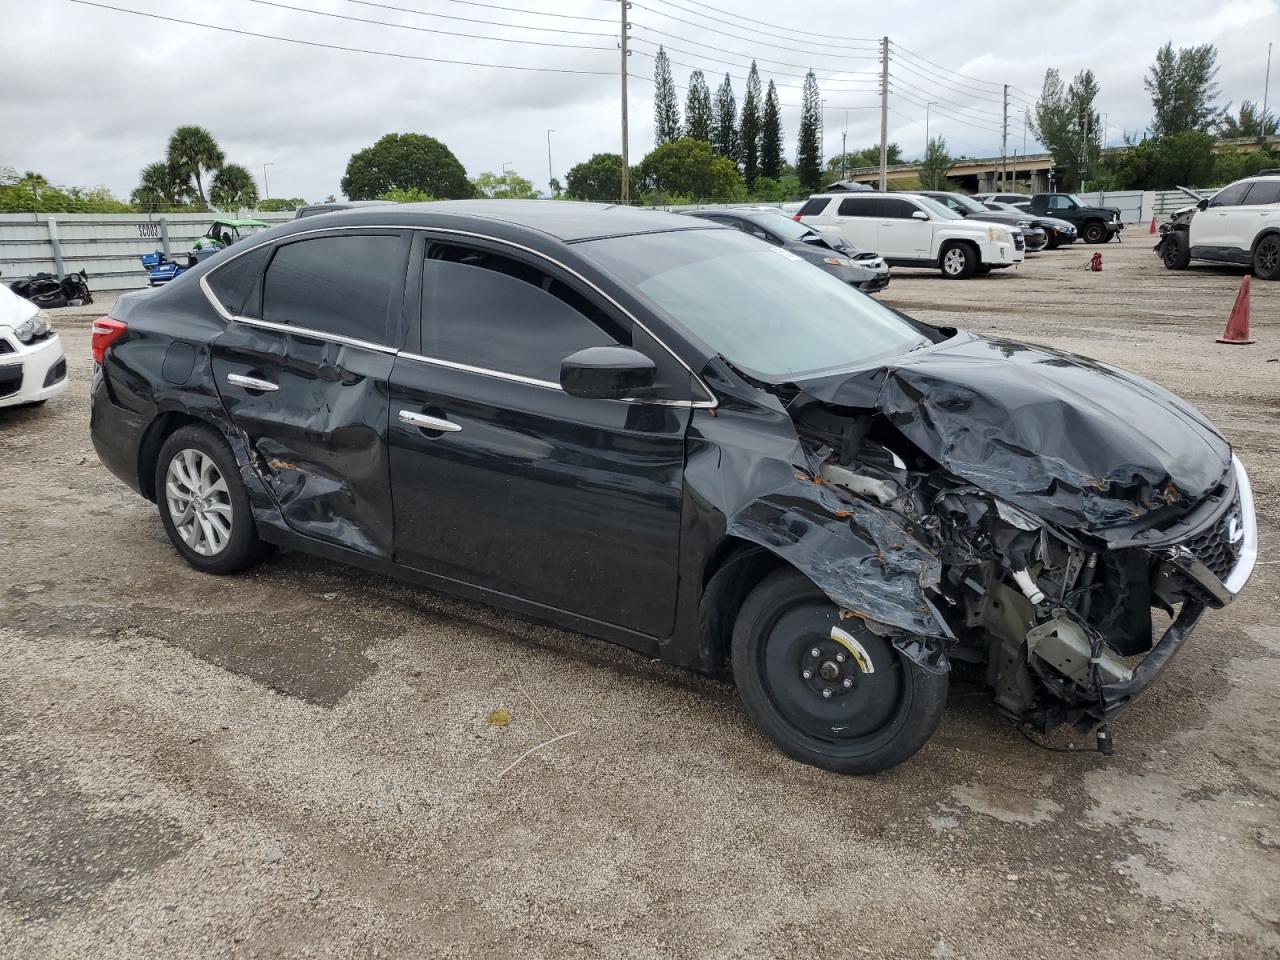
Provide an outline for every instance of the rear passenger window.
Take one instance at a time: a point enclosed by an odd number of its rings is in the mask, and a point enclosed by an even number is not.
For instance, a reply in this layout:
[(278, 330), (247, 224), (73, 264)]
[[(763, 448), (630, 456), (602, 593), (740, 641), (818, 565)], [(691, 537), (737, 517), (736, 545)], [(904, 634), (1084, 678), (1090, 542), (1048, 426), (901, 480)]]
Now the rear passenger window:
[(1280, 181), (1255, 181), (1243, 203), (1249, 205), (1266, 205), (1280, 203)]
[(900, 198), (884, 197), (879, 200), (879, 216), (888, 219), (910, 219), (918, 208), (908, 201)]
[(235, 258), (224, 266), (210, 272), (207, 277), (207, 284), (214, 297), (229, 314), (240, 316), (258, 316), (259, 284), (263, 268), (270, 253), (270, 245), (264, 245)]
[(799, 211), (798, 215), (802, 217), (807, 216), (816, 216), (822, 213), (826, 208), (830, 202), (830, 198), (817, 198), (806, 201)]
[(379, 344), (387, 343), (388, 318), (393, 292), (400, 294), (403, 288), (401, 241), (398, 235), (345, 235), (321, 237), (285, 244), (277, 249), (264, 276), (261, 320)]
[(422, 284), (422, 354), (429, 357), (559, 384), (561, 360), (586, 347), (619, 345), (630, 339), (610, 318), (574, 289), (526, 263), (484, 251), (443, 245), (433, 248), (424, 265)]
[(879, 198), (871, 197), (852, 197), (841, 200), (839, 208), (839, 215), (844, 216), (876, 216), (876, 206)]

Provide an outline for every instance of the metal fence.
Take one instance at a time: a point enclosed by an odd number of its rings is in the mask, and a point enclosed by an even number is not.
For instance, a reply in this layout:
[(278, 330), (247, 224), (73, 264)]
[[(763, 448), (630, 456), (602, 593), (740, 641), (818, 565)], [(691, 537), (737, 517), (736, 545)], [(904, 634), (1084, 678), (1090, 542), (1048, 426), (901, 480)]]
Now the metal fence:
[[(170, 255), (181, 255), (190, 249), (194, 240), (205, 233), (216, 215), (212, 214), (0, 214), (0, 277), (7, 282), (43, 271), (59, 276), (84, 269), (91, 291), (130, 289), (147, 285), (147, 277), (139, 259), (144, 254), (161, 250)], [(293, 219), (293, 212), (249, 213), (243, 216), (274, 224)]]

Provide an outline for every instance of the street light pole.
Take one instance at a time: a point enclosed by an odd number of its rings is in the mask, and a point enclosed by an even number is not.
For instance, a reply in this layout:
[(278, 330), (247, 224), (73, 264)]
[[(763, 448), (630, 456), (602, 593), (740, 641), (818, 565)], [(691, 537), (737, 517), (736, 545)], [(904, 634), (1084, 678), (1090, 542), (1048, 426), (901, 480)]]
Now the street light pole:
[(1264, 92), (1260, 131), (1263, 141), (1267, 135), (1267, 117), (1269, 86), (1269, 75), (1272, 47), (1272, 43), (1268, 43), (1268, 48), (1266, 70), (1264, 85)]
[(556, 130), (548, 128), (546, 132), (547, 141), (548, 174), (549, 178), (548, 185), (554, 194), (554, 188), (552, 184), (554, 177), (552, 165), (551, 142), (551, 135)]
[(274, 162), (263, 162), (264, 180), (264, 199), (269, 199), (270, 194), (269, 193), (268, 168), (269, 166), (274, 165)]
[(930, 109), (932, 105), (936, 105), (937, 102), (933, 101), (926, 102), (926, 149), (925, 154), (927, 155), (930, 137), (929, 138), (930, 120)]

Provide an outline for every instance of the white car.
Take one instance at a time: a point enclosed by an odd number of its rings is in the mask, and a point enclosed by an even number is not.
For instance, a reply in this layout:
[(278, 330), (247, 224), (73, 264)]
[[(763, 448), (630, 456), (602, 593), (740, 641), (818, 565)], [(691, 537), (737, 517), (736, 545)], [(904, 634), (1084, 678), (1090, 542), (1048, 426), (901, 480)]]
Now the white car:
[(66, 389), (67, 376), (65, 357), (59, 337), (51, 328), (44, 313), (31, 302), (19, 297), (6, 287), (0, 284), (0, 408), (40, 404)]
[(859, 249), (878, 252), (890, 266), (936, 267), (949, 279), (964, 279), (1023, 262), (1025, 241), (1018, 228), (966, 218), (923, 195), (868, 192), (824, 194), (811, 197), (797, 214), (798, 221), (817, 227), (837, 227), (846, 240)]
[(1168, 269), (1182, 270), (1193, 260), (1238, 264), (1251, 267), (1255, 276), (1268, 280), (1280, 279), (1280, 175), (1259, 175), (1235, 182), (1207, 198), (1201, 198), (1195, 207), (1179, 210), (1162, 231), (1163, 236), (1158, 248)]

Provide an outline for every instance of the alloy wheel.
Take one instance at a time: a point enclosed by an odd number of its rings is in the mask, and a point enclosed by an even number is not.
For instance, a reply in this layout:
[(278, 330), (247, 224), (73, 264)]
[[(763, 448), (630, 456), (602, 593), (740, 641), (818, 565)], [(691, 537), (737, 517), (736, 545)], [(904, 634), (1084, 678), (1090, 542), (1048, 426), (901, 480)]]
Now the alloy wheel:
[(1273, 237), (1268, 237), (1261, 242), (1257, 250), (1257, 259), (1260, 272), (1269, 275), (1274, 274), (1280, 266), (1280, 242)]
[(944, 257), (944, 268), (948, 274), (957, 275), (964, 271), (965, 263), (965, 257), (964, 253), (960, 248), (956, 247), (948, 251)]
[(226, 548), (232, 533), (233, 513), (228, 485), (211, 457), (199, 450), (189, 448), (178, 451), (172, 458), (166, 471), (165, 490), (166, 502), (173, 525), (185, 544), (196, 554), (207, 557), (215, 556)]

